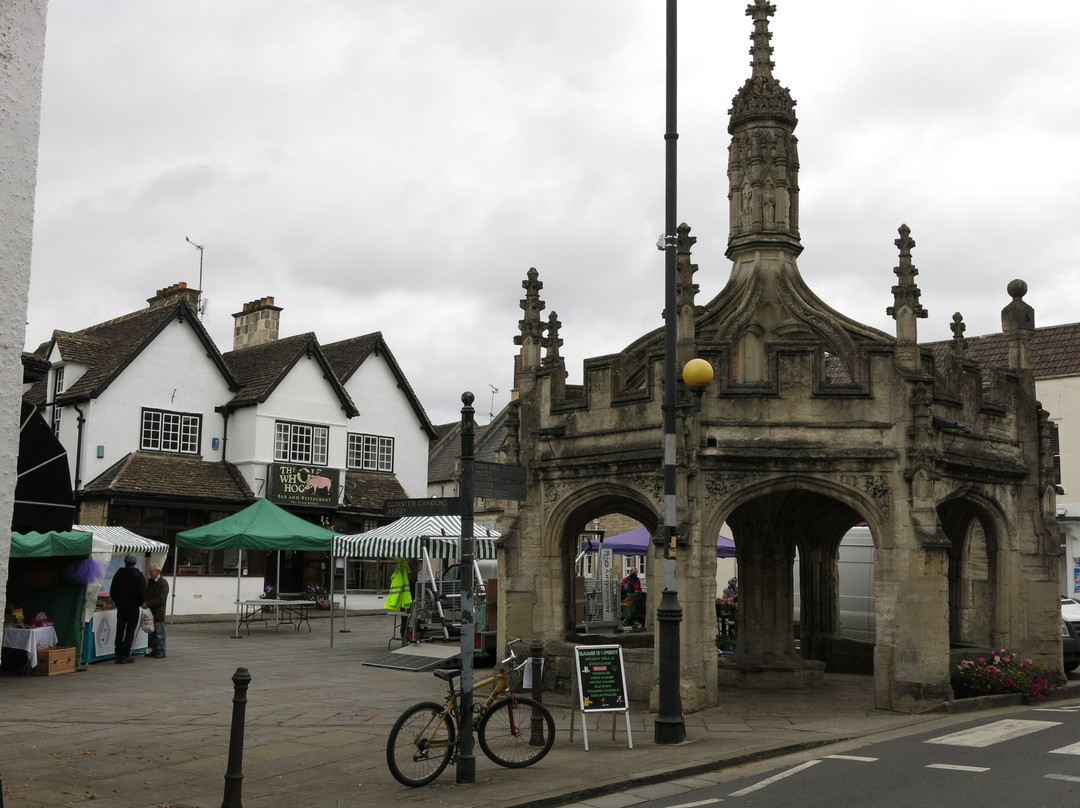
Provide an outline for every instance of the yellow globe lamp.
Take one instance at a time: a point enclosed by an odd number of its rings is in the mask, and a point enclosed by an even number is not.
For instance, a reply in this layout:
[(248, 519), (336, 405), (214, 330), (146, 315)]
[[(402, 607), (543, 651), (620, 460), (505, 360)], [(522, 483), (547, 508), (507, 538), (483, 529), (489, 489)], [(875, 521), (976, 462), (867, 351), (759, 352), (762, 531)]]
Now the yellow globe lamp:
[(706, 360), (699, 358), (694, 358), (687, 362), (684, 366), (682, 373), (684, 382), (691, 388), (696, 390), (708, 386), (714, 377), (714, 371), (711, 363)]

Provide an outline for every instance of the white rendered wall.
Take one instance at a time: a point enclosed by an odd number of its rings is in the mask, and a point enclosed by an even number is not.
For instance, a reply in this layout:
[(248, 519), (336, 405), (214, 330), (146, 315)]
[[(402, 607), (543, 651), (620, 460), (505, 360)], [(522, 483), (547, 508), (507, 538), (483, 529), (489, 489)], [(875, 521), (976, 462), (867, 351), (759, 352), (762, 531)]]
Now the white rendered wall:
[(349, 380), (346, 388), (361, 414), (348, 422), (348, 432), (389, 436), (395, 438), (395, 475), (410, 497), (420, 498), (427, 496), (427, 475), (429, 444), (428, 436), (406, 395), (398, 386), (397, 380), (382, 356), (370, 356)]
[(1051, 420), (1058, 425), (1061, 468), (1061, 480), (1065, 493), (1058, 501), (1080, 503), (1080, 377), (1068, 377), (1036, 380), (1036, 395), (1043, 408), (1049, 412)]
[[(346, 461), (346, 416), (340, 400), (324, 376), (322, 368), (315, 359), (301, 359), (278, 385), (265, 403), (237, 410), (230, 415), (226, 459), (237, 466), (257, 496), (266, 496), (266, 479), (267, 465), (274, 462), (275, 425), (278, 420), (329, 427), (327, 467), (344, 470)], [(339, 485), (345, 481), (339, 476)]]
[[(36, 183), (47, 0), (0, 3), (0, 119), (0, 225), (0, 345), (0, 525), (10, 527), (17, 474), (22, 378), (21, 354), (24, 346), (31, 259), (34, 201)], [(10, 551), (10, 530), (0, 530), (0, 600), (5, 599)]]
[[(179, 412), (201, 414), (203, 426), (200, 444), (203, 460), (220, 460), (220, 450), (211, 449), (211, 436), (221, 435), (221, 416), (213, 411), (232, 396), (225, 381), (188, 323), (173, 320), (106, 390), (99, 398), (79, 405), (85, 416), (80, 479), (84, 486), (102, 473), (128, 453), (139, 449), (141, 440), (141, 412), (144, 407)], [(73, 457), (76, 445), (74, 412), (68, 407), (61, 427), (65, 446)], [(97, 446), (103, 446), (103, 457), (97, 458)]]

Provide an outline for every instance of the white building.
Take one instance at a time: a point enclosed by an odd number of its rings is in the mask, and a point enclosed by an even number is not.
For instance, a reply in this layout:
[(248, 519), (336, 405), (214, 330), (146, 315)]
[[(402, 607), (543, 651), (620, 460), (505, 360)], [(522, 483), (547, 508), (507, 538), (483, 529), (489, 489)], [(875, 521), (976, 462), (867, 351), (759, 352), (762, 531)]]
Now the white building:
[[(313, 332), (278, 339), (280, 309), (269, 296), (246, 304), (235, 316), (234, 349), (222, 355), (197, 318), (199, 292), (181, 283), (158, 291), (144, 309), (74, 332), (58, 331), (34, 353), (50, 363), (49, 377), (32, 387), (27, 398), (42, 408), (71, 458), (79, 524), (119, 524), (142, 535), (172, 544), (177, 532), (215, 521), (264, 496), (310, 521), (350, 534), (381, 524), (385, 499), (425, 496), (428, 442), (435, 430), (379, 333), (321, 347)], [(235, 596), (236, 551), (182, 551), (168, 559), (165, 572), (179, 571), (176, 613), (230, 612)], [(243, 596), (261, 594), (265, 579), (290, 592), (310, 583), (329, 584), (327, 560), (319, 554), (291, 553), (267, 562), (263, 553), (244, 556)]]

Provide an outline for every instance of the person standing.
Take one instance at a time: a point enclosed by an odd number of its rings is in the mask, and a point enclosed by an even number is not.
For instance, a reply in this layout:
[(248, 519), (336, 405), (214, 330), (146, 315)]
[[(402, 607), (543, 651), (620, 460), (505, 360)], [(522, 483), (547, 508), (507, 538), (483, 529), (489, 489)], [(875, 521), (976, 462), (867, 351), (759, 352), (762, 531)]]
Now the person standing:
[(115, 646), (115, 660), (116, 664), (133, 662), (131, 649), (136, 629), (140, 619), (140, 606), (144, 603), (146, 596), (146, 581), (142, 573), (136, 566), (138, 559), (134, 554), (127, 554), (124, 559), (124, 567), (117, 570), (110, 585), (109, 594), (116, 607), (117, 615)]
[(166, 658), (166, 636), (165, 619), (169, 585), (167, 581), (161, 574), (160, 568), (156, 565), (150, 565), (149, 570), (149, 580), (146, 585), (145, 600), (142, 607), (150, 609), (154, 619), (154, 632), (148, 636), (148, 650), (153, 658)]

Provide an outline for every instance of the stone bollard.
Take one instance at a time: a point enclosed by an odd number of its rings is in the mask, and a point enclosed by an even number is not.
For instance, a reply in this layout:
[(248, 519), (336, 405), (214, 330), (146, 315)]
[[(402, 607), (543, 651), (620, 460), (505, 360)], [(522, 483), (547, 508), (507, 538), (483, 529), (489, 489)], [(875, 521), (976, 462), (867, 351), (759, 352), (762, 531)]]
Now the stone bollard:
[(243, 778), (242, 767), (247, 689), (252, 677), (246, 667), (238, 667), (232, 678), (234, 688), (233, 709), (227, 770), (225, 777), (225, 787), (222, 808), (242, 808), (242, 782)]
[[(534, 700), (542, 704), (543, 698), (543, 645), (539, 638), (534, 638), (530, 646), (530, 654), (532, 665), (532, 682), (531, 695)], [(543, 716), (537, 711), (533, 711), (531, 722), (531, 731), (530, 744), (543, 746), (544, 741), (544, 723)]]

